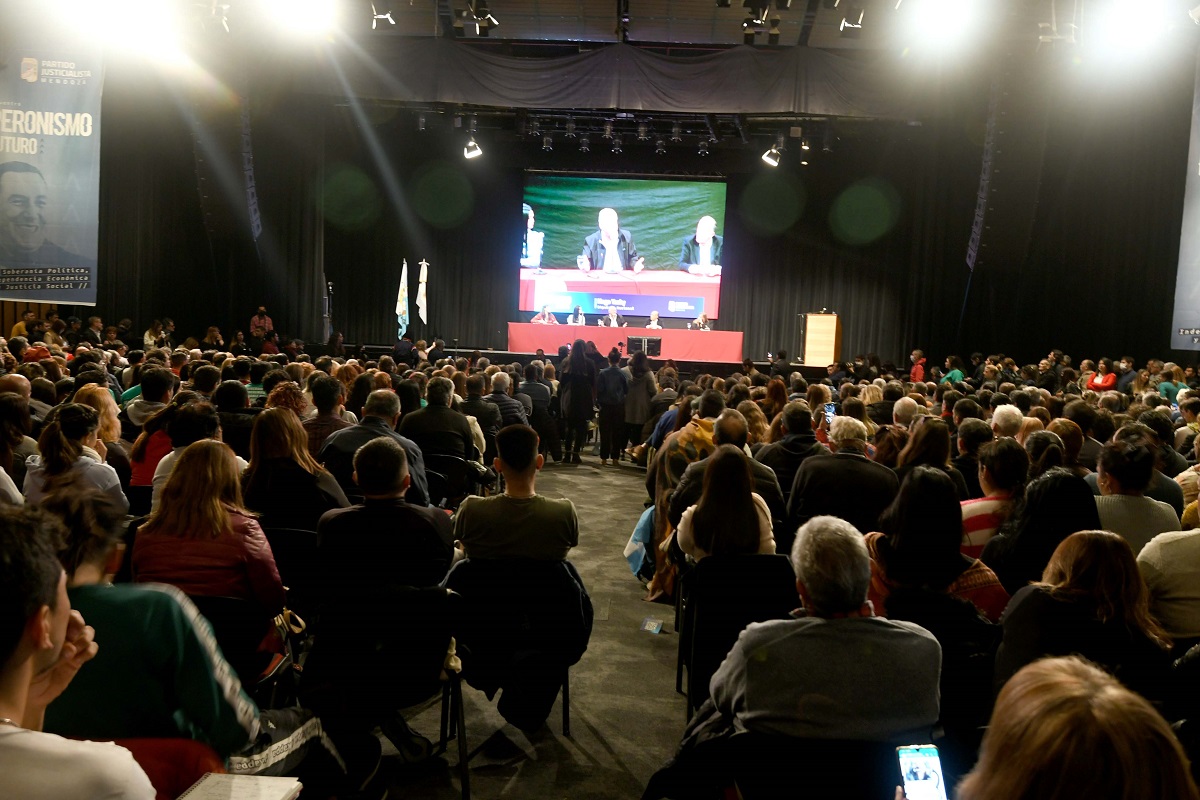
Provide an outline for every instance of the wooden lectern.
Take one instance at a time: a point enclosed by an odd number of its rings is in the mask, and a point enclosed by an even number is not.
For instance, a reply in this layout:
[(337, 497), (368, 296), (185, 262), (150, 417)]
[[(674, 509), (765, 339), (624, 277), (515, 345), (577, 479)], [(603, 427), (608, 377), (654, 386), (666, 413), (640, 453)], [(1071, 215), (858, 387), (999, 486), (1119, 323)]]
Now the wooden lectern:
[(803, 364), (813, 366), (826, 366), (840, 360), (841, 338), (841, 329), (839, 315), (832, 313), (810, 313), (805, 315), (806, 327)]

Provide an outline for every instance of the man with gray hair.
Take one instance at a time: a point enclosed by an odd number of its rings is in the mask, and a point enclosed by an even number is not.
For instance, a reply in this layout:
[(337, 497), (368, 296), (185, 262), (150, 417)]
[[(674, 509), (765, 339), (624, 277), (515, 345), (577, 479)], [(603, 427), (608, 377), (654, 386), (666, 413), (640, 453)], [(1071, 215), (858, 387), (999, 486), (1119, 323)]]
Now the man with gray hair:
[(395, 429), (400, 417), (400, 400), (393, 390), (379, 389), (370, 393), (363, 407), (362, 418), (358, 424), (330, 434), (319, 451), (318, 460), (331, 472), (348, 495), (357, 496), (361, 493), (354, 480), (353, 458), (358, 449), (369, 441), (381, 436), (389, 436), (405, 449), (411, 483), (405, 498), (409, 503), (419, 506), (428, 505), (429, 492), (422, 451), (418, 445), (410, 439), (397, 433)]
[(867, 432), (862, 422), (851, 417), (839, 416), (834, 418), (829, 434), (832, 458), (807, 458), (796, 472), (788, 504), (788, 524), (782, 537), (776, 536), (779, 552), (787, 552), (792, 543), (786, 534), (817, 515), (832, 515), (845, 519), (860, 530), (869, 532), (878, 530), (879, 517), (897, 494), (899, 485), (896, 474), (890, 469), (866, 458)]
[(452, 456), (466, 460), (475, 459), (475, 445), (470, 425), (466, 417), (451, 407), (454, 391), (453, 381), (444, 377), (435, 377), (429, 381), (426, 391), (427, 407), (413, 411), (405, 415), (399, 426), (399, 433), (415, 442), (425, 457), (435, 454)]
[(994, 410), (991, 422), (993, 432), (996, 438), (1009, 437), (1015, 437), (1020, 430), (1025, 416), (1017, 406), (1010, 404), (1000, 406)]
[(915, 400), (906, 396), (897, 400), (893, 407), (893, 424), (907, 429), (918, 413), (918, 406)]
[(939, 716), (940, 645), (932, 633), (913, 623), (875, 617), (867, 596), (872, 570), (862, 534), (847, 522), (827, 515), (811, 518), (796, 533), (791, 555), (804, 612), (791, 619), (749, 624), (711, 680), (710, 693), (717, 711), (732, 721), (735, 729), (789, 737), (870, 741), (917, 741), (930, 733)]
[(501, 427), (517, 424), (523, 425), (528, 424), (528, 417), (523, 404), (509, 394), (512, 383), (510, 376), (501, 370), (492, 376), (492, 393), (482, 398), (496, 405), (501, 412), (502, 423)]

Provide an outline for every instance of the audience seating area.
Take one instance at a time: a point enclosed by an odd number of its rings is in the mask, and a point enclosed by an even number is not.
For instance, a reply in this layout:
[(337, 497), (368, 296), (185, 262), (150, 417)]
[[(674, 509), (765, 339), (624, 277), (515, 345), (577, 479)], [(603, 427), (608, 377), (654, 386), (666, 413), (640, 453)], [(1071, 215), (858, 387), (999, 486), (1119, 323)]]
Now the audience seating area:
[[(829, 368), (827, 379), (810, 383), (784, 361), (717, 374), (683, 374), (675, 365), (575, 349), (562, 359), (493, 365), (483, 353), (452, 359), (421, 341), (374, 360), (157, 348), (125, 354), (80, 342), (26, 359), (30, 341), (14, 331), (0, 378), (5, 549), (30, 525), (45, 525), (72, 592), (85, 585), (167, 583), (181, 619), (204, 618), (191, 634), (149, 613), (140, 634), (148, 641), (193, 636), (209, 649), (200, 683), (214, 698), (214, 719), (144, 716), (145, 736), (121, 738), (160, 797), (176, 797), (203, 771), (286, 772), (311, 782), (304, 796), (524, 797), (767, 798), (787, 796), (892, 798), (898, 786), (934, 781), (962, 800), (991, 797), (981, 786), (1025, 786), (1009, 796), (1065, 797), (1031, 788), (1107, 747), (1143, 747), (1130, 741), (1101, 743), (1086, 709), (1111, 700), (1127, 715), (1120, 738), (1159, 743), (1139, 755), (1162, 780), (1153, 796), (1195, 797), (1196, 706), (1189, 678), (1200, 658), (1200, 381), (1191, 367), (1152, 360), (1139, 370), (1131, 357), (1076, 361), (1057, 351), (1025, 368), (1003, 355), (948, 356), (940, 369), (915, 350), (906, 370), (867, 355)], [(1045, 722), (1055, 741), (1091, 741), (1076, 748), (1029, 745), (1039, 726), (1031, 687), (1085, 701), (1074, 721)], [(300, 724), (274, 733), (293, 748), (286, 760), (252, 734), (275, 726), (284, 711)], [(929, 742), (941, 749), (935, 776), (894, 749)], [(212, 748), (222, 712), (244, 727), (242, 748)], [(685, 474), (703, 487), (679, 518), (670, 503)], [(173, 704), (171, 679), (128, 702), (150, 716), (150, 696)], [(383, 530), (353, 530), (335, 520), (368, 509)], [(555, 778), (525, 779), (514, 762), (551, 764)], [(136, 635), (99, 616), (94, 639)], [(1004, 764), (1004, 754), (1026, 747), (1045, 756)], [(463, 532), (466, 516), (491, 526)]]

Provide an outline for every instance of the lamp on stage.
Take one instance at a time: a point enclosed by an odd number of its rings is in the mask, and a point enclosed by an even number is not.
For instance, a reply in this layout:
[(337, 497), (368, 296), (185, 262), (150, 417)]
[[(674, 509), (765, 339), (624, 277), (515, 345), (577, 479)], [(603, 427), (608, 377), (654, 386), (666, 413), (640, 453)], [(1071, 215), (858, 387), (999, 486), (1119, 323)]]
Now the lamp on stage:
[(781, 152), (785, 147), (783, 135), (779, 135), (775, 144), (761, 156), (762, 160), (771, 167), (777, 167), (781, 158)]

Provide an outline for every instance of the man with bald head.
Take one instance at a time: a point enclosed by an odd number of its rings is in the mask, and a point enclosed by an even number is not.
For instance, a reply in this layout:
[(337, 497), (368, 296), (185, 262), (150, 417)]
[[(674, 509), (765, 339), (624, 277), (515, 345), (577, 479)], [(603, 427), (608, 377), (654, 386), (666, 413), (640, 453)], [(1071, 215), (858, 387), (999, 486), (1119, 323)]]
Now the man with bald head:
[[(786, 510), (783, 495), (775, 473), (771, 468), (754, 460), (746, 447), (748, 439), (748, 425), (744, 416), (735, 409), (727, 408), (718, 416), (714, 425), (713, 440), (715, 446), (727, 444), (743, 449), (746, 453), (751, 471), (753, 490), (763, 498), (771, 512), (773, 527), (785, 518)], [(667, 515), (673, 527), (677, 527), (684, 511), (689, 507), (698, 503), (703, 491), (704, 477), (710, 453), (705, 458), (689, 465), (671, 497)]]
[(721, 275), (721, 266), (723, 237), (715, 234), (716, 222), (712, 216), (704, 216), (698, 221), (695, 234), (684, 238), (680, 259), (679, 268), (691, 274), (712, 277)]
[(618, 274), (625, 270), (632, 269), (636, 274), (645, 267), (644, 258), (639, 257), (630, 232), (626, 229), (620, 228), (617, 212), (611, 208), (604, 208), (598, 214), (598, 230), (587, 237), (579, 261), (579, 268), (586, 272), (596, 269), (609, 274)]
[(30, 414), (33, 419), (35, 429), (40, 429), (41, 424), (52, 409), (52, 407), (44, 402), (31, 398), (31, 383), (25, 376), (18, 373), (11, 373), (0, 376), (0, 392), (11, 392), (24, 398), (29, 402)]

